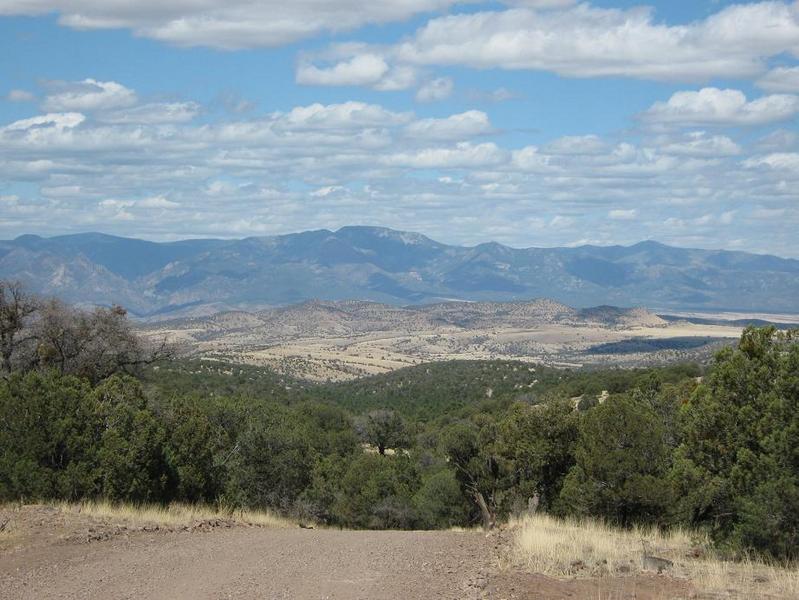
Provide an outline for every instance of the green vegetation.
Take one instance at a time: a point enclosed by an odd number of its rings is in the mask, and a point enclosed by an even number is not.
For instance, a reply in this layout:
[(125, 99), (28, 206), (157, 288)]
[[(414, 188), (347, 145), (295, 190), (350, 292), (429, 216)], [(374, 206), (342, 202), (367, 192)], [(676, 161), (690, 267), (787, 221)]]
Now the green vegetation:
[[(199, 361), (166, 360), (132, 375), (127, 360), (106, 360), (107, 377), (90, 368), (72, 372), (47, 362), (18, 362), (15, 348), (0, 386), (0, 500), (29, 499), (100, 500), (156, 503), (185, 502), (270, 510), (304, 520), (356, 528), (433, 528), (492, 523), (535, 506), (552, 515), (595, 518), (623, 527), (642, 524), (665, 528), (683, 525), (707, 530), (722, 551), (737, 554), (751, 552), (780, 559), (796, 559), (799, 536), (799, 349), (797, 332), (749, 328), (737, 347), (721, 350), (706, 371), (693, 364), (654, 369), (587, 371), (558, 370), (516, 362), (468, 361), (422, 365), (348, 383), (315, 386), (290, 380), (258, 368)], [(13, 319), (5, 319), (16, 328), (15, 337), (38, 353), (44, 338), (28, 337)], [(124, 333), (124, 315), (116, 314), (117, 328)]]

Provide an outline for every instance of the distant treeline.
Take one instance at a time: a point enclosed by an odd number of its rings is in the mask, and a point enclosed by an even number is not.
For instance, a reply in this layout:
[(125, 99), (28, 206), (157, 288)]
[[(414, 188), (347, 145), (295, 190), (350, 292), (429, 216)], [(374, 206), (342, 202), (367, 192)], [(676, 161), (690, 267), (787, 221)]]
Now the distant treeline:
[(137, 374), (114, 372), (101, 379), (36, 360), (13, 367), (0, 382), (0, 500), (101, 498), (133, 502), (192, 502), (270, 508), (299, 519), (355, 528), (436, 528), (494, 522), (534, 506), (554, 514), (598, 517), (623, 527), (646, 523), (666, 528), (677, 525), (708, 529), (718, 546), (734, 554), (753, 552), (780, 558), (797, 558), (799, 529), (799, 347), (796, 333), (752, 328), (745, 331), (737, 347), (722, 349), (706, 370), (692, 364), (653, 369), (576, 371), (558, 370), (519, 362), (463, 361), (423, 365), (343, 384), (311, 386), (252, 367), (207, 362), (166, 360)]

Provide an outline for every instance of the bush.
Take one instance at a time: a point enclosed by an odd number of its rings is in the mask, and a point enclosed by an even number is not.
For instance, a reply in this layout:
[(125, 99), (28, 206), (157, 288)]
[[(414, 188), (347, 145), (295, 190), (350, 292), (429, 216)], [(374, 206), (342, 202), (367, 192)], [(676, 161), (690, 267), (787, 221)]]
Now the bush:
[(610, 399), (588, 412), (583, 418), (575, 453), (576, 463), (567, 476), (560, 495), (563, 510), (571, 514), (600, 517), (623, 526), (639, 523), (663, 523), (671, 495), (666, 473), (669, 467), (670, 455), (664, 440), (663, 428), (656, 414), (645, 402), (624, 396)]

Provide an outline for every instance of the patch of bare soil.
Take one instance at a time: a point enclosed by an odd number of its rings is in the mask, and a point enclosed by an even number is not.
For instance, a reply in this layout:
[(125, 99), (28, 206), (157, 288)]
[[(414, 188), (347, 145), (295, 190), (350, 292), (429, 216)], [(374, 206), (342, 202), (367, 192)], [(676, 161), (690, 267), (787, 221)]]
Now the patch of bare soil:
[(568, 599), (613, 600), (666, 600), (699, 598), (689, 582), (660, 575), (640, 575), (625, 577), (584, 578), (567, 580), (557, 579), (538, 574), (533, 574), (516, 571), (507, 571), (495, 576), (486, 590), (489, 597), (511, 600), (564, 600)]
[(8, 522), (0, 540), (0, 598), (9, 600), (94, 599), (240, 599), (311, 600), (334, 599), (393, 600), (548, 599), (657, 600), (691, 597), (689, 584), (660, 576), (558, 580), (510, 569), (500, 569), (508, 542), (506, 535), (448, 531), (345, 531), (328, 529), (274, 528), (250, 527), (221, 519), (176, 527), (130, 526), (42, 505), (0, 510), (0, 523)]

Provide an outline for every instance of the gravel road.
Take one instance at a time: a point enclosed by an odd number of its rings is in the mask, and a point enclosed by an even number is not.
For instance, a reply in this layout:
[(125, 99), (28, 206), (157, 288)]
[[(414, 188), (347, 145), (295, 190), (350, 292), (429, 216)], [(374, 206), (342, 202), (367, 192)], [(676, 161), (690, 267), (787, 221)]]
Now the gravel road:
[(421, 532), (235, 528), (205, 533), (152, 533), (83, 544), (52, 545), (38, 552), (7, 555), (0, 560), (0, 598), (12, 600), (89, 599), (215, 600), (220, 599), (367, 599), (371, 600), (462, 599), (486, 597), (485, 587), (497, 556), (497, 542), (477, 532)]

